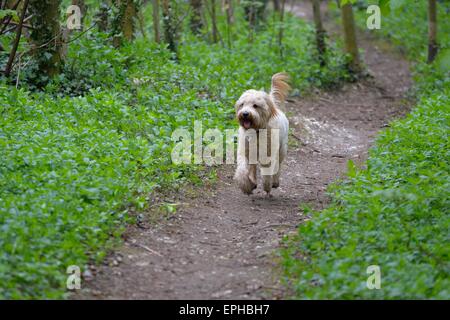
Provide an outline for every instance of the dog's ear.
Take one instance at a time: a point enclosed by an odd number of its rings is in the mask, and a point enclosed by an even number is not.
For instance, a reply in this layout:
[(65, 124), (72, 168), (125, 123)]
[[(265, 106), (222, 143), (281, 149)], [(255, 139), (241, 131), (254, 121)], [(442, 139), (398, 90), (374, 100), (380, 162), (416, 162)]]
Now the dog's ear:
[(243, 105), (242, 102), (240, 102), (239, 100), (235, 103), (234, 108), (237, 113), (242, 106)]
[(267, 95), (265, 99), (269, 109), (270, 118), (277, 116), (278, 112), (276, 107), (270, 96)]

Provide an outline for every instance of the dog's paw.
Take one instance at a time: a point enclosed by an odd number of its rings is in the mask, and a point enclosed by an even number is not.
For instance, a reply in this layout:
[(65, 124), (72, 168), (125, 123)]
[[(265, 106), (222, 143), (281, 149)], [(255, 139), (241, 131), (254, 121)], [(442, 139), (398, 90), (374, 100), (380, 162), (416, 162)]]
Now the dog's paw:
[(263, 179), (263, 190), (268, 194), (270, 193), (273, 185), (272, 178), (269, 176), (263, 176), (262, 181)]
[(245, 183), (240, 184), (239, 186), (243, 193), (247, 194), (249, 195), (253, 193), (253, 189), (254, 191), (257, 187), (257, 185), (253, 183), (249, 178)]
[(253, 193), (253, 189), (254, 191), (257, 187), (257, 185), (247, 176), (243, 176), (245, 177), (236, 177), (235, 180), (237, 181), (238, 185), (242, 192), (249, 195)]
[(242, 192), (249, 195), (253, 193), (253, 192), (257, 187), (256, 181), (250, 177), (249, 172), (247, 169), (238, 168), (235, 174), (234, 179), (237, 183)]

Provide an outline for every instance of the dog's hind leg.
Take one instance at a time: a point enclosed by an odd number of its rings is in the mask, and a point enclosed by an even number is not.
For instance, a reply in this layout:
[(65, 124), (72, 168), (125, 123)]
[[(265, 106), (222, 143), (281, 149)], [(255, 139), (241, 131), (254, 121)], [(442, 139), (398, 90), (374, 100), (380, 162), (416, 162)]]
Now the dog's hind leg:
[(278, 171), (274, 174), (272, 182), (272, 188), (278, 188), (280, 184), (281, 166), (281, 165), (285, 158), (287, 153), (287, 147), (286, 145), (282, 145), (282, 146), (279, 153), (279, 164)]
[(256, 164), (252, 164), (250, 165), (249, 166), (249, 178), (255, 186), (254, 188), (256, 188), (257, 184), (257, 175), (256, 177), (257, 166)]
[(279, 172), (273, 176), (272, 181), (272, 188), (278, 188), (280, 184), (280, 172)]

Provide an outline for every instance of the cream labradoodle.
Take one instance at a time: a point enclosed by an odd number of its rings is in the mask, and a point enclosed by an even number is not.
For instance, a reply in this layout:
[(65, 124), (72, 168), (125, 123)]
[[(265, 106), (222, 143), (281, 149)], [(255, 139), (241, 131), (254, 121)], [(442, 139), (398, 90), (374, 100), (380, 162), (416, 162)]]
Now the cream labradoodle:
[(257, 176), (256, 171), (259, 164), (264, 191), (269, 195), (272, 188), (278, 188), (280, 181), (280, 166), (287, 154), (288, 137), (289, 123), (283, 111), (285, 100), (290, 89), (288, 82), (289, 76), (285, 73), (278, 73), (273, 75), (270, 93), (254, 90), (248, 90), (244, 92), (235, 105), (237, 119), (240, 125), (238, 138), (237, 167), (234, 178), (237, 182), (240, 189), (247, 194), (251, 194), (257, 186)]

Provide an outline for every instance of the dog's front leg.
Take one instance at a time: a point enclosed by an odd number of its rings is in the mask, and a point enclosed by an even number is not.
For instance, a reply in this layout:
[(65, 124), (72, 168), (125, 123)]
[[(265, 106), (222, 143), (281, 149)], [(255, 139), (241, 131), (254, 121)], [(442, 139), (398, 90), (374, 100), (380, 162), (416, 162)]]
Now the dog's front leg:
[(239, 187), (243, 192), (247, 194), (251, 194), (256, 187), (256, 164), (249, 164), (249, 153), (248, 142), (246, 139), (245, 133), (240, 127), (238, 140), (237, 161), (237, 166), (234, 178), (237, 183)]
[(272, 175), (262, 175), (263, 189), (267, 194), (269, 197), (272, 187)]
[(251, 194), (257, 186), (256, 181), (256, 165), (248, 165), (246, 159), (240, 159), (244, 161), (240, 162), (238, 156), (238, 162), (236, 171), (234, 177), (235, 180), (242, 191), (247, 194)]
[(287, 153), (287, 145), (282, 145), (282, 146), (279, 152), (279, 161), (278, 159), (279, 166), (277, 172), (274, 174), (272, 184), (272, 188), (278, 188), (280, 184), (281, 165), (285, 158)]

